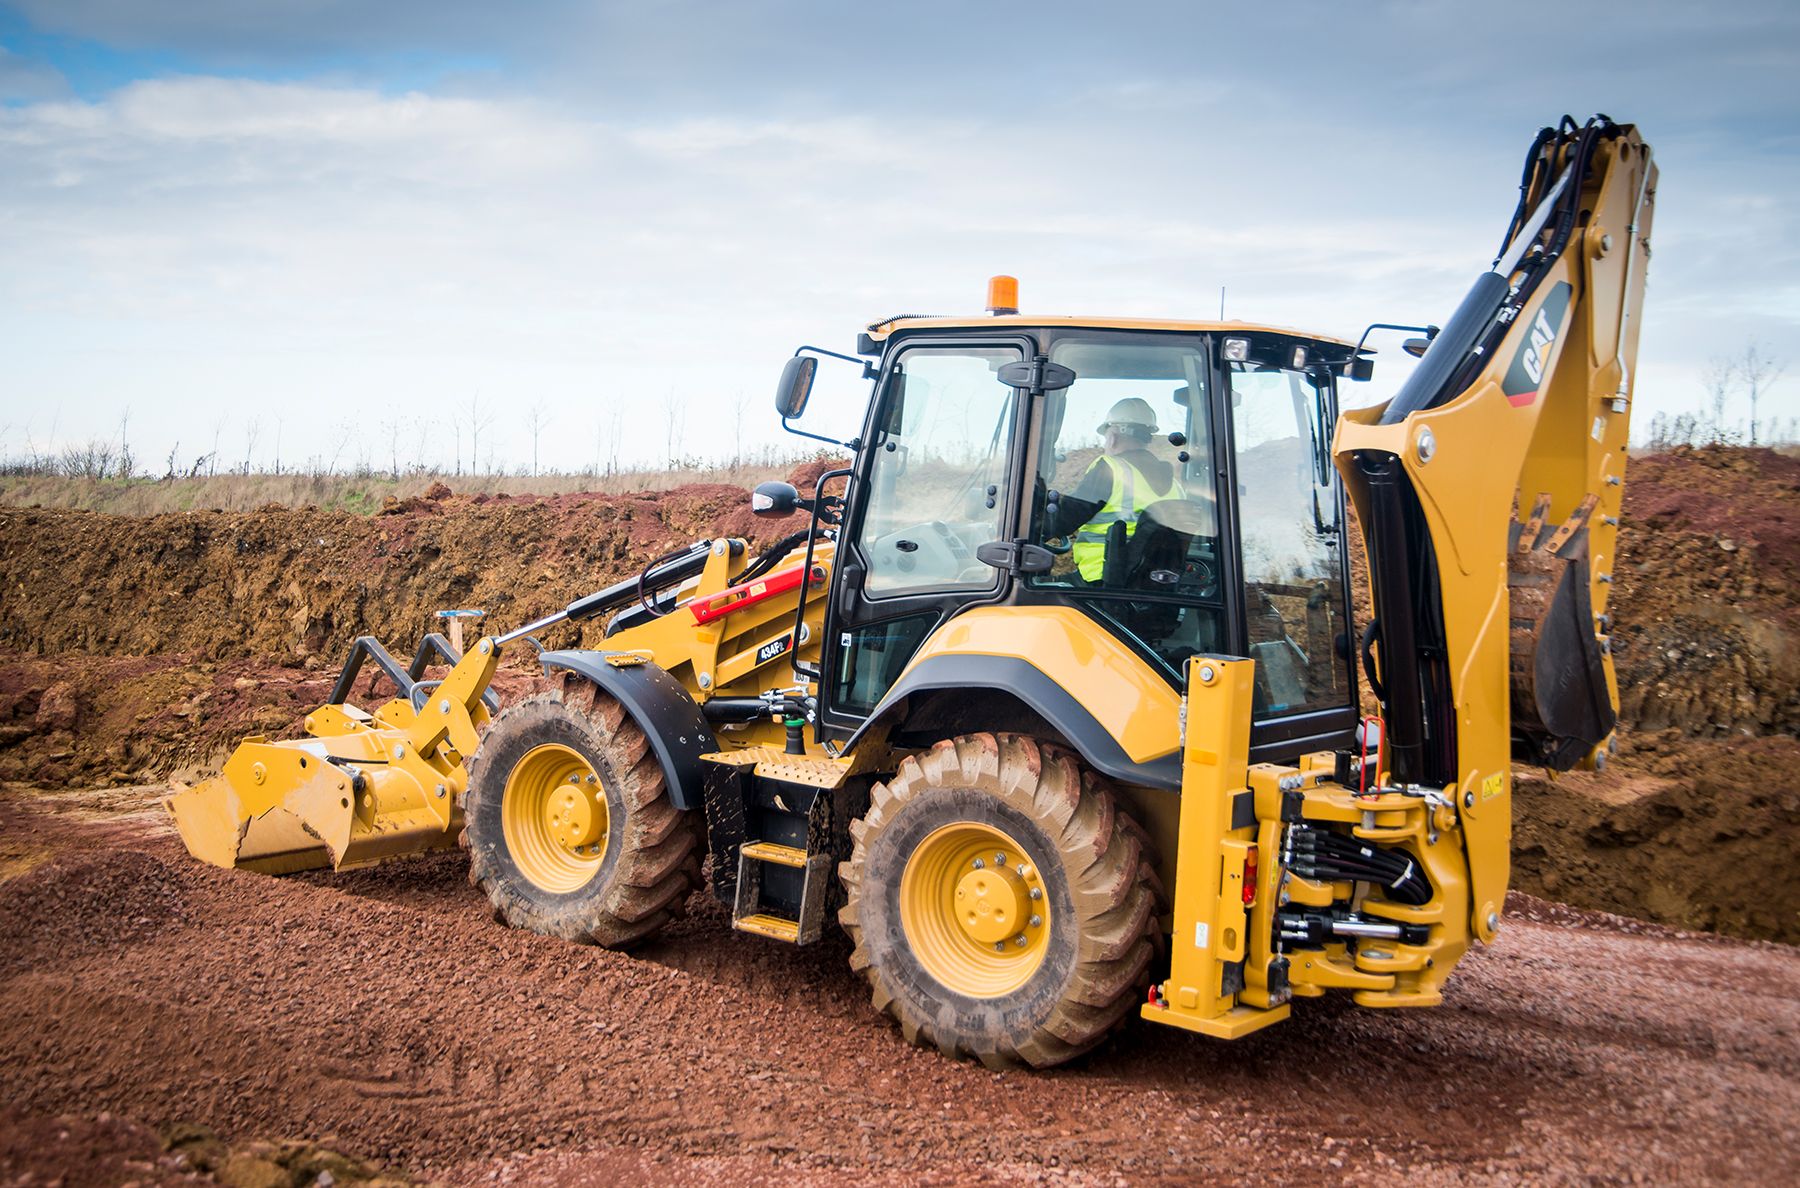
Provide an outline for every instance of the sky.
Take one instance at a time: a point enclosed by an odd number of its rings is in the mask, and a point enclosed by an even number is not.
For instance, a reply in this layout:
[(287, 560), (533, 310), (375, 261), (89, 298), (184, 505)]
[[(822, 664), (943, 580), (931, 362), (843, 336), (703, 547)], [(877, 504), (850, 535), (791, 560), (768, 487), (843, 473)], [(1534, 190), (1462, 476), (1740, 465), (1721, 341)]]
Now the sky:
[[(1800, 10), (1792, 1), (1524, 0), (1485, 7), (1407, 0), (1128, 4), (689, 2), (491, 4), (452, 0), (0, 0), (0, 457), (122, 438), (153, 473), (213, 451), (228, 466), (469, 464), (474, 424), (485, 466), (564, 468), (662, 463), (787, 444), (770, 404), (782, 362), (802, 342), (849, 352), (865, 324), (900, 312), (978, 312), (989, 274), (1017, 275), (1025, 312), (1209, 318), (1225, 314), (1354, 339), (1369, 322), (1441, 323), (1499, 247), (1527, 145), (1539, 126), (1600, 111), (1641, 128), (1661, 167), (1634, 426), (1700, 406), (1710, 364), (1752, 346), (1792, 366), (1763, 399), (1763, 419), (1800, 416)], [(826, 369), (805, 426), (849, 437), (867, 391), (850, 367)], [(1364, 398), (1389, 391), (1407, 364), (1390, 340)]]

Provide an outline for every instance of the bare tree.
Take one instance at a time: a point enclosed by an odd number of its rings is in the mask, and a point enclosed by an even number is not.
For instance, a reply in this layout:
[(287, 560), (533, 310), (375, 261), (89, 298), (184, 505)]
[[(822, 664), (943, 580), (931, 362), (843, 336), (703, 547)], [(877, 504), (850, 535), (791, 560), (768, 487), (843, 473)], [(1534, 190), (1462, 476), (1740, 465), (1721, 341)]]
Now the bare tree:
[(336, 441), (334, 449), (327, 464), (324, 468), (324, 473), (332, 473), (336, 471), (340, 460), (352, 436), (351, 428), (340, 422), (336, 425)]
[[(492, 424), (494, 414), (482, 407), (480, 396), (477, 392), (469, 397), (468, 410), (465, 418), (471, 434), (470, 467), (471, 473), (476, 473), (479, 467), (481, 433)], [(460, 437), (459, 439), (459, 459), (460, 457)]]
[(129, 480), (135, 471), (135, 459), (131, 448), (129, 436), (130, 407), (126, 406), (122, 412), (120, 421), (118, 461), (115, 470), (117, 477)]
[(1736, 361), (1737, 379), (1746, 387), (1750, 406), (1749, 441), (1752, 446), (1759, 444), (1759, 402), (1763, 393), (1783, 377), (1787, 362), (1769, 357), (1756, 342), (1751, 341)]
[(665, 420), (665, 454), (668, 466), (674, 468), (680, 465), (678, 450), (684, 446), (685, 404), (674, 390), (666, 391), (662, 401)]
[(246, 427), (245, 457), (241, 473), (249, 475), (255, 447), (261, 431), (261, 417), (257, 416), (250, 419)]
[(534, 478), (539, 474), (539, 449), (541, 434), (548, 423), (547, 410), (541, 398), (531, 405), (527, 412), (526, 423), (531, 436), (532, 446), (532, 458), (531, 473)]
[(213, 429), (212, 447), (208, 456), (208, 477), (212, 477), (216, 472), (216, 465), (220, 451), (220, 439), (228, 418), (222, 414), (215, 422)]
[(732, 472), (734, 478), (739, 473), (743, 462), (744, 438), (744, 424), (750, 401), (748, 393), (739, 391), (734, 405)]
[(1709, 360), (1702, 375), (1702, 384), (1706, 392), (1708, 404), (1707, 410), (1713, 444), (1726, 444), (1731, 436), (1726, 423), (1726, 407), (1735, 386), (1736, 376), (1736, 361), (1722, 356), (1715, 356)]
[(609, 478), (618, 473), (621, 442), (623, 431), (623, 408), (621, 404), (615, 403), (610, 411), (608, 419), (608, 451), (606, 473)]

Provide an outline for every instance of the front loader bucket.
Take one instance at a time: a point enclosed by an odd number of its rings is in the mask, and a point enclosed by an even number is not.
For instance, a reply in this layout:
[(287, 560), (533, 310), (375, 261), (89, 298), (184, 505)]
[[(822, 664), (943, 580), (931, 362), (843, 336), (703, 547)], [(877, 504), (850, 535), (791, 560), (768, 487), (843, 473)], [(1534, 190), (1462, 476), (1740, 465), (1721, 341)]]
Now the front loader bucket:
[(461, 825), (455, 814), (448, 823), (429, 810), (415, 780), (401, 770), (375, 765), (348, 767), (332, 762), (323, 739), (272, 743), (252, 738), (236, 749), (218, 776), (172, 795), (166, 802), (187, 848), (197, 858), (216, 866), (279, 874), (324, 867), (338, 869), (372, 864), (384, 858), (455, 846)]

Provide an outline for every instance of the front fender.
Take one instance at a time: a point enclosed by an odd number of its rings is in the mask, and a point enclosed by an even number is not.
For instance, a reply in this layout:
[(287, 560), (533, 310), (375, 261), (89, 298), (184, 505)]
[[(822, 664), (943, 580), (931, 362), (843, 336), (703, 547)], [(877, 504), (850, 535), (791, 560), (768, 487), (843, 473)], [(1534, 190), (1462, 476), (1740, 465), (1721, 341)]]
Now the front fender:
[(607, 661), (608, 652), (589, 650), (566, 650), (541, 653), (539, 659), (546, 674), (561, 670), (578, 674), (617, 699), (645, 734), (667, 780), (672, 805), (683, 811), (702, 807), (705, 771), (702, 755), (718, 750), (716, 740), (700, 709), (684, 687), (659, 665), (633, 657), (633, 663), (615, 666)]

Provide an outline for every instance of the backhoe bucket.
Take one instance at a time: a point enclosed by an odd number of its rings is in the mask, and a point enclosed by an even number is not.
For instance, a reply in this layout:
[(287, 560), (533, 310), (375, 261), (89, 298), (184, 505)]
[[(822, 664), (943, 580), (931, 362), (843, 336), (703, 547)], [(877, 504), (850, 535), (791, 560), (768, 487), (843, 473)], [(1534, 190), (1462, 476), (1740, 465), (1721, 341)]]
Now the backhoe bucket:
[(423, 791), (407, 772), (365, 760), (352, 766), (334, 759), (324, 738), (270, 744), (254, 737), (238, 747), (218, 775), (166, 800), (187, 849), (197, 858), (217, 866), (280, 874), (325, 867), (339, 869), (373, 864), (384, 858), (456, 846), (461, 815), (449, 809), (448, 822), (426, 804)]

